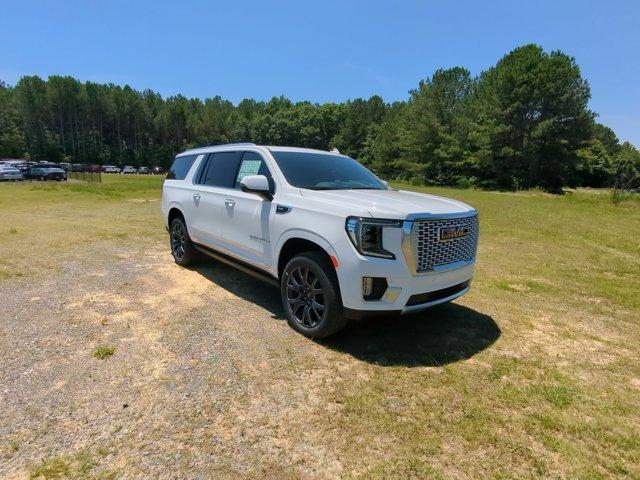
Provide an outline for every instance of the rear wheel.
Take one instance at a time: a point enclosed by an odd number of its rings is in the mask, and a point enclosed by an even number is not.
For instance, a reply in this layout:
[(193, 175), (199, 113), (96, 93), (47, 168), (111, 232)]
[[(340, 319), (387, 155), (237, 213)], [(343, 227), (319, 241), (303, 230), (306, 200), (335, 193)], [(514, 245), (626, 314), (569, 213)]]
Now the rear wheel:
[(172, 220), (170, 228), (170, 243), (172, 256), (173, 256), (176, 263), (181, 266), (187, 266), (195, 263), (197, 256), (197, 252), (189, 237), (187, 228), (182, 217), (177, 217)]
[(335, 333), (345, 327), (347, 321), (342, 315), (342, 309), (337, 279), (334, 270), (326, 257), (318, 252), (305, 252), (293, 258), (285, 267), (281, 281), (281, 298), (289, 325), (295, 330), (310, 338), (323, 338)]

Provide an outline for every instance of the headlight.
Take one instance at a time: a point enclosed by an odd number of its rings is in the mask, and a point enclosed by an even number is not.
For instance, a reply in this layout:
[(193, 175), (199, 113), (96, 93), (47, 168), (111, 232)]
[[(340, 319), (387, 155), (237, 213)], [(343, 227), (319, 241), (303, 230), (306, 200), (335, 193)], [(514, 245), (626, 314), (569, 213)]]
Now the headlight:
[(383, 228), (400, 228), (403, 222), (399, 220), (376, 219), (357, 217), (348, 217), (346, 221), (345, 228), (350, 239), (357, 251), (363, 255), (391, 259), (395, 259), (395, 255), (383, 248)]

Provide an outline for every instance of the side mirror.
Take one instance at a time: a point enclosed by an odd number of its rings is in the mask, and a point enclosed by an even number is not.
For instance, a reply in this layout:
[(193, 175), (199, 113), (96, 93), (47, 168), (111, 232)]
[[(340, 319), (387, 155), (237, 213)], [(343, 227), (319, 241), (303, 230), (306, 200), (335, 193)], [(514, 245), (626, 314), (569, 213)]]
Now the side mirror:
[(240, 182), (242, 191), (245, 192), (255, 193), (265, 198), (266, 200), (271, 201), (273, 197), (270, 191), (268, 179), (263, 175), (247, 175), (242, 178)]

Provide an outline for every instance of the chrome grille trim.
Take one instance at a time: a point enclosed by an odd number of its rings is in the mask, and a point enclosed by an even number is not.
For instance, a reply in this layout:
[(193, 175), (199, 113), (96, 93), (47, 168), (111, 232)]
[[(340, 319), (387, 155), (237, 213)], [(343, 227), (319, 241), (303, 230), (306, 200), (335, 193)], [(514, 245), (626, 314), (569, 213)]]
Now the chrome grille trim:
[[(463, 217), (423, 219), (412, 221), (405, 221), (403, 225), (403, 241), (402, 248), (409, 267), (413, 274), (423, 274), (462, 267), (474, 261), (476, 254), (478, 239), (478, 224), (477, 213)], [(449, 227), (468, 227), (472, 231), (468, 236), (443, 241), (439, 240), (439, 229)]]

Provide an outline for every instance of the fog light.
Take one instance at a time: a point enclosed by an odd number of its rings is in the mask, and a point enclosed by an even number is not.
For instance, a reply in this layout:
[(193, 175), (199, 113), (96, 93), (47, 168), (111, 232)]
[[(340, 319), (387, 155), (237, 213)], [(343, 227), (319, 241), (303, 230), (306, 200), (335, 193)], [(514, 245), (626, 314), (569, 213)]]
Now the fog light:
[(363, 277), (363, 297), (367, 297), (370, 296), (373, 290), (373, 278), (371, 277)]
[(380, 277), (363, 277), (362, 286), (363, 295), (363, 299), (366, 301), (380, 300), (383, 296), (388, 288), (388, 284), (386, 278)]

